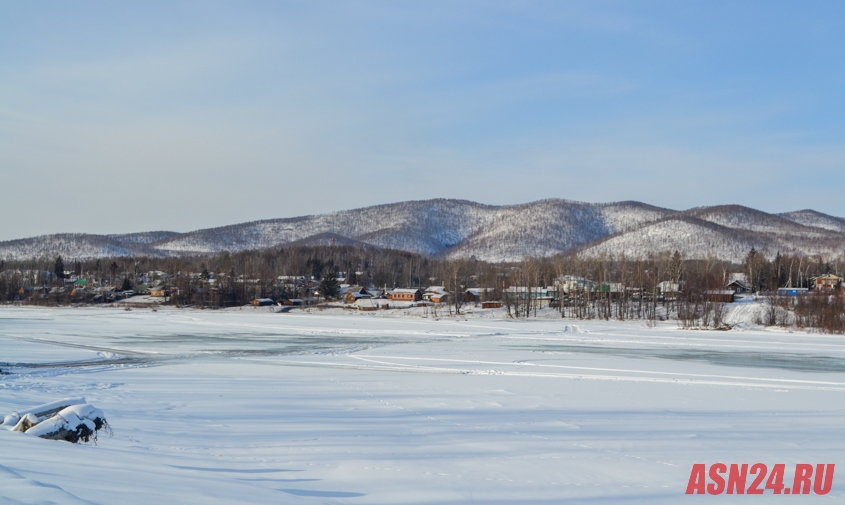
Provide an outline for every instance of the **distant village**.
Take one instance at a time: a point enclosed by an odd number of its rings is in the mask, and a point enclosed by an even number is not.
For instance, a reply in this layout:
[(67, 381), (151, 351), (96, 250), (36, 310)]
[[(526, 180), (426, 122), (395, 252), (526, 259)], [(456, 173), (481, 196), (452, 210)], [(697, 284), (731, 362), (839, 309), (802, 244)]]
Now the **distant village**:
[[(265, 280), (242, 275), (232, 277), (222, 272), (169, 272), (154, 270), (135, 274), (123, 272), (119, 275), (100, 276), (78, 270), (64, 270), (60, 273), (47, 270), (14, 269), (0, 272), (0, 278), (6, 286), (17, 286), (10, 302), (17, 303), (115, 304), (124, 307), (150, 307), (162, 304), (195, 306), (212, 308), (238, 305), (307, 307), (330, 303), (341, 304), (347, 309), (365, 311), (383, 310), (413, 306), (439, 305), (459, 311), (467, 304), (480, 309), (527, 306), (531, 310), (574, 306), (587, 300), (654, 302), (665, 305), (667, 301), (676, 302), (688, 289), (685, 281), (660, 281), (650, 290), (617, 282), (601, 282), (582, 276), (566, 274), (553, 278), (551, 285), (537, 286), (502, 285), (492, 286), (461, 286), (459, 291), (440, 285), (401, 288), (384, 286), (374, 286), (366, 272), (357, 271), (352, 278), (370, 281), (352, 285), (346, 282), (350, 276), (345, 272), (336, 272), (334, 278), (329, 281), (312, 276), (277, 275), (269, 287)], [(729, 303), (757, 294), (746, 273), (730, 273), (721, 288), (702, 290), (702, 302)], [(810, 277), (808, 287), (777, 287), (776, 295), (783, 297), (795, 297), (815, 292), (836, 293), (842, 290), (843, 278), (831, 273)], [(475, 276), (471, 275), (465, 277), (468, 284), (477, 284)]]
[(819, 328), (834, 332), (845, 332), (844, 260), (833, 263), (799, 256), (778, 255), (772, 261), (752, 249), (742, 264), (714, 259), (686, 260), (677, 251), (643, 259), (628, 259), (623, 256), (582, 259), (575, 255), (533, 258), (514, 263), (489, 263), (472, 259), (444, 260), (398, 250), (334, 246), (303, 246), (173, 258), (127, 257), (64, 262), (62, 257), (23, 262), (0, 261), (0, 302), (7, 304), (54, 305), (100, 305), (130, 310), (166, 306), (211, 309), (266, 307), (278, 312), (335, 307), (360, 313), (422, 307), (438, 314), (460, 314), (472, 311), (498, 311), (503, 318), (549, 317), (659, 321), (674, 320), (684, 327), (727, 328), (725, 317), (730, 304), (752, 302), (767, 306), (757, 317), (759, 324)]

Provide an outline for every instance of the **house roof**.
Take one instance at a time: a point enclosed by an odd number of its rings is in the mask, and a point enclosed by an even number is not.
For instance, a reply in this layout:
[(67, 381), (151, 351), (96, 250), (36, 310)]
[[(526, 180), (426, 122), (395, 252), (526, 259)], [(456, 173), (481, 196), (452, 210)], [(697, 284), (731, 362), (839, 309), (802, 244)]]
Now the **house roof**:
[(364, 298), (355, 301), (354, 305), (360, 307), (378, 307), (378, 302), (375, 301), (369, 298)]
[(404, 294), (414, 294), (422, 291), (418, 288), (397, 288), (392, 291), (393, 293)]
[(352, 296), (357, 299), (367, 299), (372, 297), (368, 294), (364, 294), (356, 291), (351, 291), (347, 293), (343, 296)]

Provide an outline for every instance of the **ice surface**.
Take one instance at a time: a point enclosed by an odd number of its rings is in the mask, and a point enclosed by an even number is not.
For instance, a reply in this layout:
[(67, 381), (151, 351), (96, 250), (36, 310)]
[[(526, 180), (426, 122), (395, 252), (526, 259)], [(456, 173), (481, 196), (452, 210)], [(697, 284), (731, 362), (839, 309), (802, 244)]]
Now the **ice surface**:
[[(115, 437), (101, 437), (97, 446), (65, 444), (0, 429), (0, 503), (278, 503), (445, 504), (672, 503), (682, 502), (692, 463), (839, 463), (845, 450), (845, 337), (749, 329), (728, 332), (684, 331), (669, 322), (651, 329), (639, 322), (400, 318), (251, 311), (161, 310), (154, 312), (95, 309), (30, 309), (0, 308), (0, 362), (15, 363), (0, 380), (0, 413), (22, 412), (29, 405), (82, 396), (105, 412)], [(845, 493), (841, 479), (836, 479), (828, 496), (790, 496), (790, 503), (836, 503)], [(103, 353), (90, 360), (67, 359), (68, 351)], [(16, 351), (32, 352), (37, 341), (37, 363), (17, 358)], [(721, 495), (719, 502), (748, 502), (750, 497)]]

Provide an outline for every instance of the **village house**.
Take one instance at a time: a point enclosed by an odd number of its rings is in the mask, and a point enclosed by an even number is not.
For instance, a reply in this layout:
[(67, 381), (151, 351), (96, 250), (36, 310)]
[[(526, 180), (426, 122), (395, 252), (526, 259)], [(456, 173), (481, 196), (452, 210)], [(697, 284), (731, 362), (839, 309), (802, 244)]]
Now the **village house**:
[(829, 290), (840, 289), (842, 285), (843, 278), (840, 277), (833, 274), (828, 273), (828, 274), (816, 277), (812, 279), (813, 283), (813, 288), (817, 290)]
[(149, 295), (152, 297), (165, 297), (169, 294), (166, 286), (162, 285), (156, 285), (149, 288)]
[(449, 293), (433, 293), (435, 294), (431, 294), (429, 300), (434, 303), (443, 303), (447, 301), (450, 295)]
[(422, 291), (418, 288), (395, 288), (388, 296), (389, 299), (397, 301), (418, 301), (422, 300), (423, 295)]
[(503, 291), (503, 296), (510, 300), (534, 300), (537, 306), (541, 308), (548, 306), (551, 302), (557, 298), (559, 292), (557, 287), (548, 287), (534, 286), (530, 287), (522, 286), (512, 286)]
[(675, 283), (668, 281), (663, 281), (657, 284), (657, 291), (659, 296), (676, 296), (680, 291), (680, 287), (679, 283)]
[(373, 298), (380, 298), (384, 296), (385, 291), (379, 289), (373, 288), (366, 288), (365, 291), (368, 294)]
[(751, 288), (738, 280), (735, 280), (728, 284), (727, 284), (725, 289), (732, 291), (736, 294), (744, 294), (752, 292)]
[(423, 300), (428, 301), (435, 303), (440, 303), (445, 302), (449, 295), (449, 292), (442, 286), (429, 286), (423, 294)]
[(492, 296), (495, 291), (495, 288), (472, 288), (466, 290), (464, 294), (464, 301), (468, 303), (477, 303)]
[(747, 280), (747, 276), (743, 273), (734, 273), (729, 276), (727, 281), (725, 289), (731, 290), (738, 294), (743, 294), (750, 293), (753, 291), (750, 285)]
[(356, 301), (364, 299), (370, 299), (371, 297), (368, 293), (363, 293), (360, 291), (348, 291), (344, 296), (343, 294), (343, 299), (344, 303), (349, 304), (355, 303)]
[(595, 282), (586, 278), (572, 275), (564, 275), (555, 280), (555, 284), (558, 291), (561, 291), (565, 294), (580, 292), (592, 291), (594, 288)]
[(601, 293), (604, 293), (608, 295), (613, 299), (620, 299), (625, 291), (625, 287), (621, 283), (615, 282), (607, 282), (600, 284), (598, 291)]

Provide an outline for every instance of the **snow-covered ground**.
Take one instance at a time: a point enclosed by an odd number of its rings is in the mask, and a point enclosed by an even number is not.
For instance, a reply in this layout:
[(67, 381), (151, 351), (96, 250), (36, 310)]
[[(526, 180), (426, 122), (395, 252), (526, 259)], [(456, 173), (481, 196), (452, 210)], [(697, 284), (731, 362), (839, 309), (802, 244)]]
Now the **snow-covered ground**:
[(519, 321), (473, 318), (371, 317), (367, 314), (243, 311), (63, 309), (0, 308), (0, 369), (0, 410), (2, 414), (66, 397), (83, 397), (104, 411), (115, 435), (101, 436), (97, 445), (74, 445), (0, 430), (0, 503), (187, 503), (444, 504), (675, 503), (683, 501), (841, 503), (845, 482), (838, 474), (830, 494), (783, 498), (743, 496), (687, 497), (684, 493), (693, 463), (786, 463), (788, 478), (795, 463), (842, 463), (845, 441), (845, 337), (747, 328), (728, 332), (679, 330), (674, 322), (651, 328), (640, 322), (629, 323), (546, 319)]

